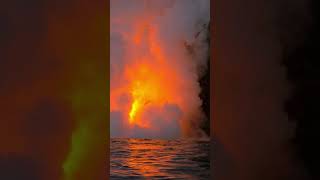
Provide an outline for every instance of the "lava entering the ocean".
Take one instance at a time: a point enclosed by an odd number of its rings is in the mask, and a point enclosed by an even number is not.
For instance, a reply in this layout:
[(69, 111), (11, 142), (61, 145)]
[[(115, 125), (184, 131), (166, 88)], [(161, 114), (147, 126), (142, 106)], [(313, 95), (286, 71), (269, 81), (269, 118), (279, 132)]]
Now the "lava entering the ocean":
[[(119, 136), (140, 137), (156, 137), (163, 136), (178, 137), (182, 135), (186, 136), (190, 135), (190, 129), (196, 129), (203, 115), (201, 108), (201, 100), (199, 97), (200, 89), (198, 81), (199, 77), (198, 69), (205, 64), (205, 55), (195, 56), (191, 56), (189, 50), (184, 46), (186, 41), (190, 42), (194, 41), (194, 35), (202, 28), (200, 24), (195, 22), (199, 19), (193, 19), (189, 22), (183, 20), (184, 16), (191, 12), (199, 9), (209, 12), (209, 8), (205, 6), (207, 0), (202, 0), (195, 6), (193, 1), (182, 1), (175, 1), (175, 3), (163, 3), (166, 5), (160, 10), (152, 8), (152, 1), (149, 4), (144, 1), (141, 5), (129, 10), (125, 13), (111, 12), (111, 90), (110, 94), (111, 106), (111, 134), (113, 132)], [(208, 47), (200, 41), (192, 44), (194, 52), (198, 50), (199, 54), (205, 54)], [(112, 5), (121, 8), (121, 1), (113, 1)], [(181, 6), (187, 6), (186, 10), (181, 11)], [(209, 21), (206, 18), (204, 22)], [(201, 36), (198, 32), (197, 36)]]

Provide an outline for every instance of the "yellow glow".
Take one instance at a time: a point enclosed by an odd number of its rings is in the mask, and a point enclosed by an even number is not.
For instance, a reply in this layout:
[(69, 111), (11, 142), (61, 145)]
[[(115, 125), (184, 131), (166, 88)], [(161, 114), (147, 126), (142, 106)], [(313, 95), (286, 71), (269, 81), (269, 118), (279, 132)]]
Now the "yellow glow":
[(130, 118), (129, 119), (130, 124), (132, 124), (134, 121), (135, 116), (137, 112), (140, 107), (140, 104), (138, 100), (135, 100), (132, 105), (129, 115)]

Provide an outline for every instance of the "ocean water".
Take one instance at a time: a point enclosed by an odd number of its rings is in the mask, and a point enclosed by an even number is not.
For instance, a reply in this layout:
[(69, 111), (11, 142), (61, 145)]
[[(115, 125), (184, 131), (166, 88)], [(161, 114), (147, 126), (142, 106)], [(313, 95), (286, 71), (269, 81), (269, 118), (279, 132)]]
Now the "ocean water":
[(209, 155), (210, 149), (210, 145), (209, 141), (183, 140), (166, 140), (144, 139), (124, 139), (111, 139), (110, 152), (111, 150), (110, 169), (110, 179), (114, 180), (129, 179), (131, 180), (140, 179), (201, 179), (205, 180), (210, 179), (210, 159)]

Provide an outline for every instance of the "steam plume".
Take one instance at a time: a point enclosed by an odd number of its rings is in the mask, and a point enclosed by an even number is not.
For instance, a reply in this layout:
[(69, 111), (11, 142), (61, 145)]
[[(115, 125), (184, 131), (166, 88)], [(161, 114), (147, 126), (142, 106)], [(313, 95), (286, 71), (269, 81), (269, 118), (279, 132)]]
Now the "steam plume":
[(111, 136), (142, 137), (163, 137), (170, 138), (184, 136), (203, 136), (204, 134), (199, 127), (205, 118), (201, 108), (201, 101), (199, 94), (201, 90), (198, 81), (201, 75), (206, 68), (208, 47), (206, 42), (207, 28), (209, 21), (209, 0), (166, 0), (162, 1), (124, 0), (111, 0), (111, 95)]

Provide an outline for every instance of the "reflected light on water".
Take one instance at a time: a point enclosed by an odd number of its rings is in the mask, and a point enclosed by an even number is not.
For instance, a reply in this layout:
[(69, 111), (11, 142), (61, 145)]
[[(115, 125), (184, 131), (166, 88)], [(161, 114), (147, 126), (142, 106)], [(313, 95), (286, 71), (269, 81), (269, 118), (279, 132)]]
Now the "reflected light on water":
[(210, 166), (209, 157), (209, 142), (205, 142), (185, 140), (162, 140), (140, 139), (112, 139), (111, 146), (111, 179), (161, 179), (165, 178), (176, 179), (208, 179)]

